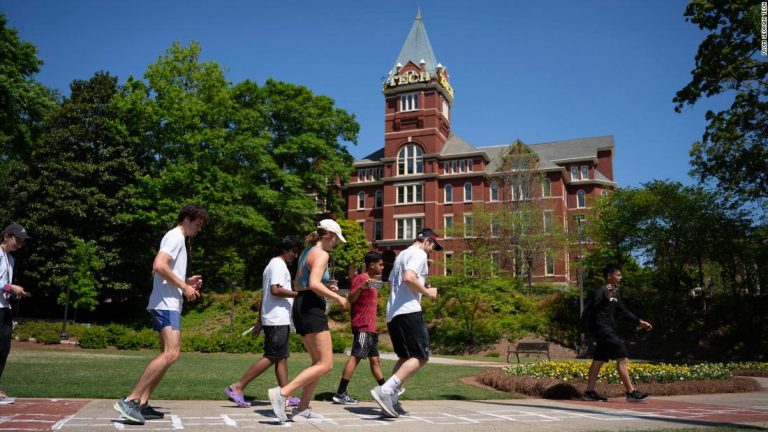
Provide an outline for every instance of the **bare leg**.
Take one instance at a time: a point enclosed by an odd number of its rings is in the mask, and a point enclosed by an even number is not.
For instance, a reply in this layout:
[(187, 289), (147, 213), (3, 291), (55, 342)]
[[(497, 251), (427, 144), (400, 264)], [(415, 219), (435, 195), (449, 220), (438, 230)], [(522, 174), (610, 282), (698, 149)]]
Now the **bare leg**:
[(601, 368), (605, 362), (596, 360), (593, 360), (590, 366), (588, 377), (587, 387), (587, 391), (594, 391), (598, 376)]
[(171, 365), (177, 361), (180, 353), (181, 333), (179, 330), (173, 330), (170, 326), (166, 326), (159, 331), (162, 348), (162, 352), (152, 360), (145, 368), (137, 383), (128, 397), (129, 400), (140, 399), (141, 404), (145, 404), (149, 399), (153, 390), (155, 389)]
[(394, 373), (401, 382), (401, 387), (405, 382), (405, 381), (413, 375), (417, 371), (424, 366), (425, 366), (429, 359), (415, 358), (408, 358), (410, 359), (405, 359), (395, 373)]
[(625, 388), (626, 393), (630, 393), (635, 390), (628, 372), (627, 363), (627, 357), (621, 358), (617, 360), (617, 371), (620, 378)]
[(254, 379), (259, 376), (275, 362), (265, 357), (263, 357), (249, 367), (249, 368), (239, 380), (235, 382), (230, 386), (233, 391), (241, 393), (246, 386)]
[(275, 365), (275, 375), (279, 386), (284, 387), (288, 382), (288, 359), (286, 358), (278, 361)]
[(304, 344), (312, 359), (312, 365), (301, 372), (296, 378), (281, 389), (281, 396), (286, 397), (292, 394), (299, 388), (303, 388), (301, 402), (298, 409), (303, 410), (308, 407), (313, 395), (315, 387), (321, 377), (331, 371), (333, 366), (332, 357), (332, 344), (329, 330), (322, 332), (309, 334), (302, 337)]
[(380, 357), (376, 356), (377, 357), (369, 357), (370, 370), (373, 376), (377, 382), (381, 380), (384, 376), (381, 368)]
[(354, 356), (350, 356), (346, 363), (342, 374), (342, 378), (349, 381), (352, 377), (360, 361), (360, 358)]

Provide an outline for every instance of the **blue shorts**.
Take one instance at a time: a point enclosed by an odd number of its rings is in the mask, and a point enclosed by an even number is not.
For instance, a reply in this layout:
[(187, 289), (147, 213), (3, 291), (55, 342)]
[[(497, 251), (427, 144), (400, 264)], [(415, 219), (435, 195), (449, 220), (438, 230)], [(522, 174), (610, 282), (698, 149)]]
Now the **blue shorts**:
[(166, 310), (148, 309), (148, 311), (152, 317), (152, 329), (158, 332), (165, 327), (170, 326), (174, 330), (181, 330), (180, 312), (171, 310)]

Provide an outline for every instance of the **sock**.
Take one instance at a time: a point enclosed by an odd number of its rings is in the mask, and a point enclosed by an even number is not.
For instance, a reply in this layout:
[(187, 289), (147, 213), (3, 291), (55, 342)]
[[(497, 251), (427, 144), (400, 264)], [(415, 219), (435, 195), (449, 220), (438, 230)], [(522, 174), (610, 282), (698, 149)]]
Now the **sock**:
[(401, 384), (400, 380), (396, 375), (392, 375), (385, 383), (385, 384), (381, 386), (383, 392), (387, 394), (392, 394), (395, 392), (395, 388)]
[(347, 387), (350, 381), (342, 378), (340, 381), (339, 386), (337, 392), (337, 394), (342, 394), (346, 392), (347, 391)]
[(381, 386), (383, 386), (385, 384), (386, 380), (383, 378), (378, 380), (377, 379), (377, 383)]

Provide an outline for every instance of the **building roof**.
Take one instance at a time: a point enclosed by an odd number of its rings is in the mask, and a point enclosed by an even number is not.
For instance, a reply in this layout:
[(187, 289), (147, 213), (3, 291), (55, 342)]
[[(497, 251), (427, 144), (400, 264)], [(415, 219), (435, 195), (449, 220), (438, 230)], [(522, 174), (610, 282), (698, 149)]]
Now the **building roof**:
[[(613, 150), (614, 146), (613, 136), (600, 136), (558, 141), (546, 143), (526, 145), (539, 156), (538, 168), (543, 170), (559, 168), (559, 164), (576, 161), (596, 159), (599, 150)], [(486, 153), (490, 161), (486, 166), (486, 172), (491, 173), (496, 172), (500, 165), (503, 151), (512, 144), (505, 144), (496, 146), (482, 147), (478, 148)], [(605, 176), (599, 173), (605, 181), (610, 181)]]
[(426, 70), (434, 74), (437, 63), (436, 58), (431, 46), (421, 15), (419, 10), (410, 32), (392, 69), (389, 74), (391, 77), (395, 72), (399, 63), (402, 67), (410, 61), (418, 66), (423, 59), (426, 63)]

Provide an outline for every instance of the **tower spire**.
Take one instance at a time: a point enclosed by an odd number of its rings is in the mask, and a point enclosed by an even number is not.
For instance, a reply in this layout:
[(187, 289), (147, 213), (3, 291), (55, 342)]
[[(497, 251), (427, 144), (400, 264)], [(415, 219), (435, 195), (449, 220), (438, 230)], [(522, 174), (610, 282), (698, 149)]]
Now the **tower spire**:
[(417, 8), (417, 11), (416, 20), (420, 20), (422, 19), (420, 9), (421, 8)]

